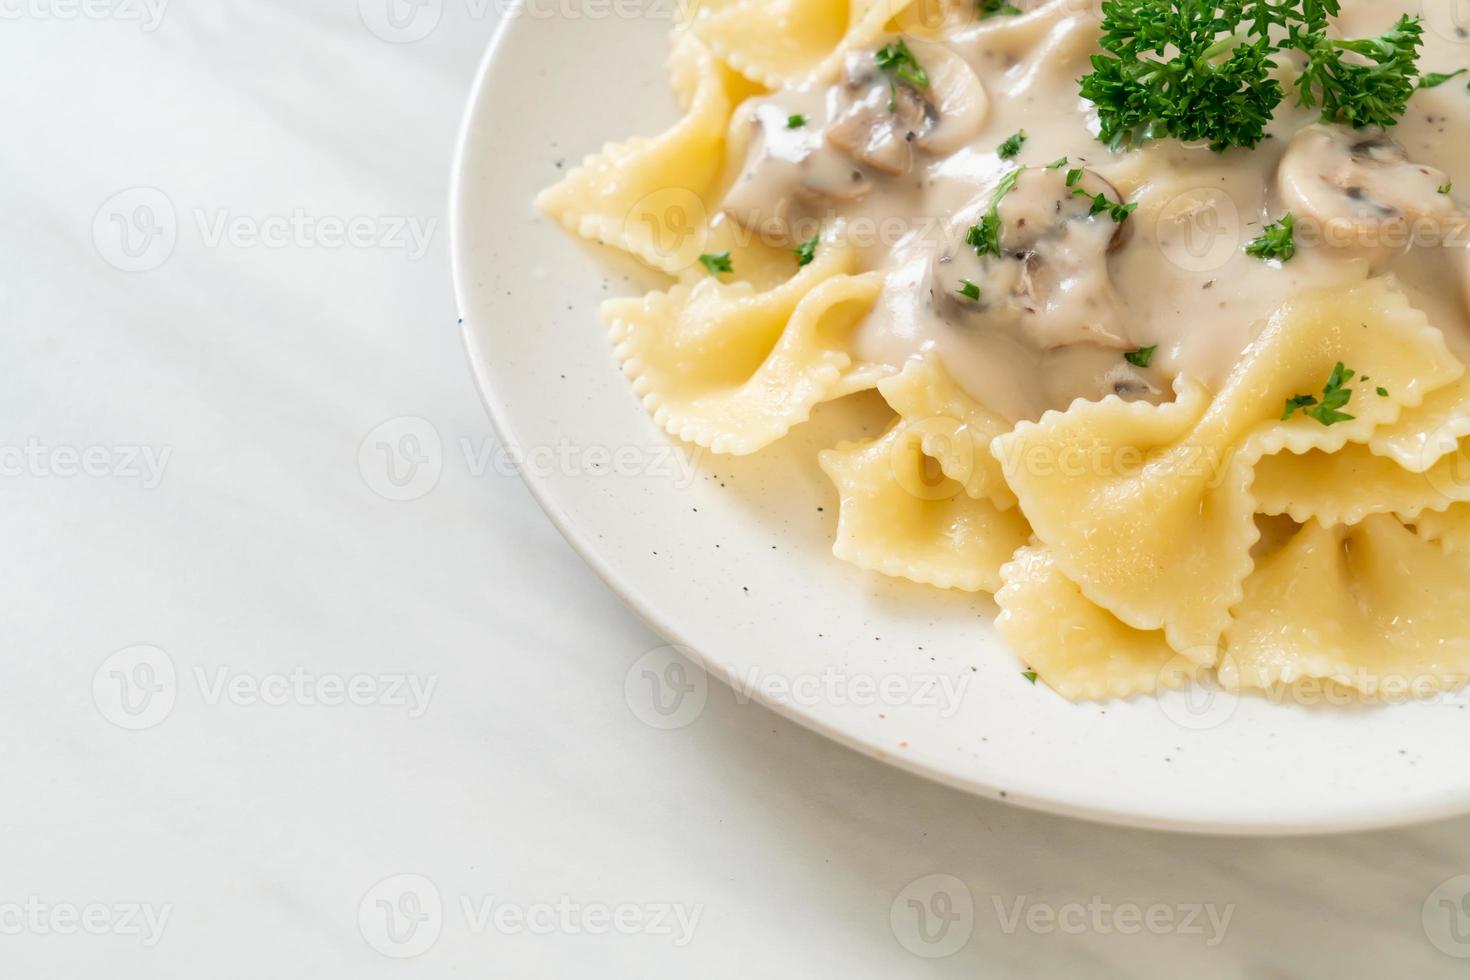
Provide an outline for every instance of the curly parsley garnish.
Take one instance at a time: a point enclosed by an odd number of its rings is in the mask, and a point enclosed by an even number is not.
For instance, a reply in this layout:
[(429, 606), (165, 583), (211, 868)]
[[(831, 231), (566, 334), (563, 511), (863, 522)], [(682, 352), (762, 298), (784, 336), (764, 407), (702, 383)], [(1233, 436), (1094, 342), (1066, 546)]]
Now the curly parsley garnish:
[(792, 252), (798, 256), (798, 266), (803, 267), (811, 263), (814, 259), (820, 238), (819, 232), (803, 242)]
[(1023, 129), (1009, 137), (998, 146), (996, 153), (1002, 159), (1012, 159), (1018, 154), (1027, 137)]
[(1296, 248), (1294, 237), (1294, 216), (1288, 212), (1278, 221), (1268, 225), (1263, 229), (1263, 233), (1248, 243), (1245, 250), (1248, 255), (1263, 259), (1279, 259), (1283, 262), (1290, 260), (1295, 254)]
[(716, 276), (722, 273), (733, 273), (733, 268), (729, 250), (720, 253), (708, 254), (701, 254), (698, 260), (710, 274)]
[(976, 250), (977, 256), (983, 257), (987, 254), (1002, 255), (999, 237), (1001, 224), (998, 212), (999, 205), (1004, 198), (1015, 186), (1024, 168), (1019, 168), (1010, 172), (1000, 181), (993, 195), (990, 207), (982, 217), (980, 224), (970, 226), (966, 235), (965, 242)]
[(1124, 359), (1129, 363), (1141, 368), (1148, 368), (1157, 349), (1157, 345), (1136, 348), (1135, 350), (1124, 353)]
[[(1289, 420), (1296, 411), (1301, 410), (1303, 414), (1313, 418), (1326, 427), (1339, 422), (1353, 420), (1355, 416), (1340, 411), (1350, 400), (1353, 391), (1345, 386), (1354, 378), (1356, 372), (1346, 368), (1342, 362), (1337, 362), (1327, 381), (1320, 402), (1315, 396), (1298, 394), (1286, 399), (1282, 421)], [(1386, 397), (1386, 389), (1378, 388), (1381, 395)]]
[(1092, 57), (1093, 71), (1081, 80), (1081, 95), (1098, 106), (1101, 139), (1115, 149), (1166, 136), (1208, 143), (1215, 151), (1257, 145), (1286, 92), (1273, 76), (1277, 52), (1294, 51), (1307, 55), (1307, 64), (1295, 82), (1299, 105), (1321, 108), (1322, 121), (1364, 126), (1392, 126), (1404, 112), (1418, 80), (1417, 56), (1422, 39), (1422, 20), (1405, 15), (1381, 37), (1343, 41), (1327, 37), (1328, 19), (1340, 13), (1340, 0), (1104, 0), (1101, 45), (1105, 53)]
[(901, 39), (886, 45), (875, 52), (875, 59), (879, 68), (892, 73), (898, 79), (916, 88), (927, 88), (929, 84), (928, 76), (904, 41)]

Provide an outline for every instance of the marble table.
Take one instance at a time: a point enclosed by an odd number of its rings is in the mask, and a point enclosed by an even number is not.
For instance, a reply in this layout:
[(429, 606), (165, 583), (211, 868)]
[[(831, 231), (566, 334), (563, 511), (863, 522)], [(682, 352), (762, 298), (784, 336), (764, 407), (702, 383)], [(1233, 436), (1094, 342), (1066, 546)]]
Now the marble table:
[(703, 710), (673, 727), (652, 725), (624, 693), (629, 666), (660, 644), (568, 549), (505, 465), (465, 365), (447, 268), (446, 189), (457, 115), (500, 8), (489, 0), (433, 0), (429, 27), (391, 0), (14, 0), (0, 4), (0, 96), (5, 124), (0, 343), (0, 534), (6, 556), (0, 687), (0, 974), (8, 978), (485, 977), (1347, 977), (1464, 975), (1470, 964), (1470, 907), (1457, 902), (1470, 869), (1470, 818), (1388, 832), (1310, 839), (1206, 839), (1094, 826), (973, 799), (861, 758), (711, 684)]

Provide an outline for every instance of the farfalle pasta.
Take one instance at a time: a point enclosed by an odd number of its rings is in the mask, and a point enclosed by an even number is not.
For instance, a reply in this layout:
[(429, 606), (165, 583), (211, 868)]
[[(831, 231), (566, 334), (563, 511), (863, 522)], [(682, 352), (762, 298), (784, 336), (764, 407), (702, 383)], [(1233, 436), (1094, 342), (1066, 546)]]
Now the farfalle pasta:
[[(1464, 614), (1470, 537), (1470, 222), (1454, 188), (1470, 171), (1439, 134), (1470, 119), (1470, 104), (1417, 67), (1431, 57), (1438, 72), (1470, 66), (1464, 46), (1424, 31), (1410, 0), (1344, 0), (1329, 30), (1395, 50), (1403, 85), (1360, 92), (1361, 76), (1319, 70), (1315, 20), (1266, 36), (1227, 7), (1195, 25), (1223, 51), (1245, 39), (1295, 53), (1183, 117), (1127, 65), (1144, 56), (1117, 26), (1139, 0), (1122, 0), (1101, 12), (1062, 0), (719, 0), (681, 5), (669, 63), (680, 116), (664, 133), (606, 145), (537, 198), (538, 207), (577, 234), (632, 255), (668, 278), (660, 290), (603, 304), (615, 358), (655, 422), (671, 435), (719, 453), (754, 454), (804, 423), (816, 406), (875, 388), (893, 418), (881, 436), (831, 446), (818, 460), (836, 490), (835, 556), (869, 571), (942, 588), (995, 594), (999, 629), (1026, 673), (1073, 700), (1145, 695), (1208, 678), (1233, 690), (1277, 690), (1310, 680), (1375, 696), (1404, 680), (1436, 691), (1462, 685), (1470, 668), (1470, 618)], [(1276, 97), (1268, 72), (1317, 99), (1315, 107)], [(1181, 63), (1175, 80), (1187, 86), (1199, 64)]]

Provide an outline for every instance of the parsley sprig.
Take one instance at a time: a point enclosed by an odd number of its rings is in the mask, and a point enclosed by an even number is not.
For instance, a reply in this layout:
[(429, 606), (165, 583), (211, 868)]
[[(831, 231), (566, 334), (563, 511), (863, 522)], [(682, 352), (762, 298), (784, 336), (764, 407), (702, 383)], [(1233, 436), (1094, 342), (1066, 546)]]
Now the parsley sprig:
[(1289, 212), (1278, 221), (1265, 226), (1262, 234), (1248, 243), (1245, 250), (1248, 255), (1263, 259), (1280, 259), (1283, 263), (1289, 260), (1296, 254), (1296, 245), (1294, 239), (1294, 216)]
[(881, 70), (890, 72), (901, 81), (919, 89), (928, 88), (929, 78), (926, 71), (920, 66), (916, 58), (903, 40), (899, 39), (880, 48), (875, 54), (876, 63)]
[[(1345, 421), (1353, 420), (1356, 416), (1340, 411), (1348, 404), (1353, 391), (1346, 386), (1355, 376), (1355, 371), (1345, 368), (1343, 362), (1337, 362), (1324, 386), (1321, 401), (1311, 395), (1294, 395), (1286, 400), (1282, 420), (1289, 420), (1297, 410), (1326, 426)], [(1380, 388), (1379, 392), (1387, 392)]]
[(1359, 126), (1392, 126), (1403, 113), (1418, 79), (1417, 57), (1422, 38), (1422, 20), (1406, 15), (1377, 39), (1340, 40), (1327, 37), (1328, 20), (1340, 13), (1340, 0), (1103, 0), (1102, 54), (1092, 56), (1093, 71), (1081, 80), (1081, 94), (1098, 107), (1101, 139), (1115, 149), (1166, 136), (1208, 143), (1214, 150), (1256, 146), (1286, 92), (1274, 75), (1277, 53), (1289, 50), (1305, 54), (1308, 62), (1295, 83), (1299, 104), (1321, 108), (1322, 120)]
[(989, 209), (982, 217), (980, 224), (969, 226), (965, 240), (966, 244), (974, 248), (978, 257), (983, 257), (988, 254), (999, 256), (1003, 254), (999, 239), (1001, 226), (998, 207), (1006, 196), (1015, 186), (1024, 168), (1017, 168), (1003, 177), (993, 194)]

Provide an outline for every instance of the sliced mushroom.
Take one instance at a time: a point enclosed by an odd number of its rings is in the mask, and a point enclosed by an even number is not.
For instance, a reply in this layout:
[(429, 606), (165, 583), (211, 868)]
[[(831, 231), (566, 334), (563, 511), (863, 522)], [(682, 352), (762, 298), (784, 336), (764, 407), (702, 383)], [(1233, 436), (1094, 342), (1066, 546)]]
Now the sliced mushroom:
[(1465, 216), (1442, 189), (1450, 180), (1441, 170), (1409, 160), (1404, 148), (1383, 134), (1320, 124), (1303, 128), (1292, 140), (1278, 170), (1278, 185), (1284, 208), (1295, 216), (1298, 244), (1325, 244), (1346, 257), (1366, 258), (1375, 265), (1415, 245), (1442, 244), (1465, 225)]
[[(1117, 189), (1101, 176), (1086, 170), (1068, 187), (1066, 169), (1027, 169), (997, 204), (993, 188), (980, 195), (951, 225), (947, 242), (931, 266), (931, 287), (937, 310), (943, 317), (979, 327), (1017, 330), (1043, 350), (1085, 343), (1116, 349), (1132, 349), (1119, 298), (1110, 278), (1108, 255), (1125, 244), (1130, 231), (1127, 221), (1114, 216), (1111, 209), (1094, 212), (1095, 195), (1102, 193), (1111, 204), (1122, 203)], [(998, 219), (1000, 254), (980, 251), (967, 241), (972, 227), (980, 227), (993, 204)], [(963, 280), (978, 288), (978, 299), (962, 290)]]
[(814, 113), (804, 126), (793, 128), (787, 122), (794, 113), (791, 105), (768, 100), (755, 104), (748, 123), (755, 131), (748, 148), (744, 168), (722, 201), (722, 210), (742, 227), (775, 244), (792, 244), (797, 236), (792, 227), (808, 211), (826, 205), (849, 203), (863, 197), (873, 186), (865, 173), (846, 155), (827, 145)]
[(989, 111), (989, 99), (969, 63), (944, 45), (912, 38), (903, 39), (927, 77), (927, 86), (917, 87), (879, 68), (873, 50), (853, 51), (845, 59), (844, 103), (826, 136), (829, 142), (862, 163), (889, 175), (902, 175), (912, 168), (914, 146), (937, 156), (954, 152), (975, 136), (983, 126)]

